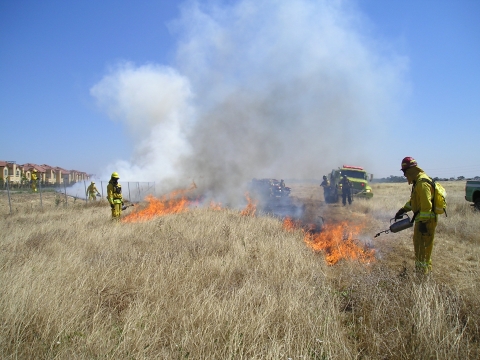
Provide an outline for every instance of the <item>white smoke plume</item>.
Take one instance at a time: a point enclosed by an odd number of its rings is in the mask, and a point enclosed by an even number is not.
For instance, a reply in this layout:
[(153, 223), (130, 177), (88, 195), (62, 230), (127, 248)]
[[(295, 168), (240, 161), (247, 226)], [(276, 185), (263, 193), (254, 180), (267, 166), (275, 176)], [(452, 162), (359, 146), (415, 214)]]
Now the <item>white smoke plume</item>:
[(398, 102), (397, 97), (405, 85), (401, 79), (405, 70), (405, 59), (385, 54), (363, 29), (361, 15), (345, 1), (300, 0), (294, 1), (264, 1), (244, 0), (228, 5), (188, 2), (182, 8), (181, 17), (170, 25), (178, 40), (175, 67), (156, 65), (135, 66), (131, 64), (120, 65), (90, 90), (112, 118), (124, 121), (135, 142), (135, 153), (130, 161), (122, 161), (111, 168), (122, 173), (123, 180), (158, 181), (174, 186), (194, 180), (201, 188), (225, 196), (232, 194), (232, 189), (242, 189), (246, 182), (253, 178), (271, 177), (287, 179), (320, 179), (323, 174), (345, 162), (367, 166), (373, 150), (367, 145), (391, 117)]
[(188, 131), (185, 127), (193, 114), (188, 101), (192, 96), (188, 79), (180, 75), (172, 68), (155, 65), (147, 65), (136, 68), (132, 64), (126, 63), (120, 65), (91, 89), (91, 94), (97, 98), (100, 106), (104, 107), (112, 119), (120, 119), (126, 124), (128, 132), (135, 144), (135, 151), (132, 162), (120, 161), (114, 165), (115, 171), (123, 174), (122, 179), (133, 181), (143, 181), (174, 176), (177, 174), (176, 163), (179, 155), (188, 153), (189, 146), (185, 137)]

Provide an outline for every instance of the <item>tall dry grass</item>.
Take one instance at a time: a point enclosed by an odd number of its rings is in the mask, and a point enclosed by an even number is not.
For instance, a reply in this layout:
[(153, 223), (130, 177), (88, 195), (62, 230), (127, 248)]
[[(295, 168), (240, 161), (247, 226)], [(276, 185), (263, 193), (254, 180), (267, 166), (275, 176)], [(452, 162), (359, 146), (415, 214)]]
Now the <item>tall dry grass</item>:
[(71, 204), (67, 207), (44, 206), (43, 210), (31, 200), (23, 210), (0, 218), (2, 233), (0, 260), (0, 357), (7, 359), (90, 359), (94, 358), (137, 359), (222, 359), (226, 358), (271, 359), (410, 359), (414, 358), (475, 359), (480, 356), (479, 253), (479, 216), (463, 200), (461, 186), (445, 184), (449, 195), (449, 217), (440, 219), (433, 256), (434, 272), (429, 278), (417, 277), (413, 272), (411, 230), (372, 239), (374, 234), (388, 226), (389, 219), (409, 196), (407, 184), (375, 185), (375, 198), (369, 201), (356, 200), (351, 207), (325, 206), (318, 186), (299, 186), (291, 193), (304, 202), (317, 201), (318, 213), (327, 220), (341, 217), (366, 223), (359, 241), (368, 241), (377, 251), (377, 261), (369, 266), (346, 260), (334, 266), (327, 266), (322, 255), (314, 253), (304, 244), (301, 230), (285, 232), (280, 221), (274, 218), (241, 216), (239, 211), (198, 209), (177, 215), (160, 217), (148, 222), (129, 224), (110, 222), (108, 206), (100, 204)]
[[(404, 358), (475, 359), (480, 357), (480, 306), (477, 301), (480, 291), (480, 216), (464, 198), (465, 182), (445, 182), (448, 204), (448, 216), (440, 215), (437, 228), (433, 253), (433, 273), (428, 278), (418, 277), (412, 272), (414, 259), (411, 229), (394, 234), (380, 235), (374, 242), (379, 262), (370, 270), (359, 271), (356, 267), (349, 273), (342, 271), (336, 281), (347, 290), (349, 303), (361, 310), (349, 318), (359, 330), (356, 334), (370, 354), (381, 354), (388, 358)], [(368, 214), (371, 221), (366, 233), (374, 234), (379, 230), (387, 228), (393, 215), (409, 199), (410, 187), (406, 184), (378, 184), (374, 186), (375, 197), (373, 201), (356, 200), (352, 207), (354, 212)], [(354, 322), (359, 316), (363, 318), (360, 324)]]

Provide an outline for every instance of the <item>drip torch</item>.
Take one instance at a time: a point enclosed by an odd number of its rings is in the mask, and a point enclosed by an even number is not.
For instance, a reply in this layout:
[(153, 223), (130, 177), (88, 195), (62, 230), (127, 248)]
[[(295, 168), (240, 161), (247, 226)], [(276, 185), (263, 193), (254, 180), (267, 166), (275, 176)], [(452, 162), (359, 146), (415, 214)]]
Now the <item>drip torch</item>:
[(413, 226), (414, 225), (413, 218), (412, 221), (408, 215), (409, 214), (403, 214), (401, 218), (399, 219), (394, 218), (390, 219), (390, 225), (389, 229), (387, 229), (378, 233), (373, 237), (375, 238), (379, 236), (379, 235), (383, 233), (387, 234), (390, 232), (395, 233), (404, 230)]
[(136, 205), (132, 203), (132, 204), (127, 205), (123, 205), (122, 207), (122, 211), (127, 209), (128, 207), (132, 207)]

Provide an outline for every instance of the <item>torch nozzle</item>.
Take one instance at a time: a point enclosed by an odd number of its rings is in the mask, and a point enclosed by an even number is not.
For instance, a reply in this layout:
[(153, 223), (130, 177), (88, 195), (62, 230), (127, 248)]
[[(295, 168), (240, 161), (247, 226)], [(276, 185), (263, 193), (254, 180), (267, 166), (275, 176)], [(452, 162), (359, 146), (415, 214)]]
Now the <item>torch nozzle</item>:
[(374, 238), (378, 237), (379, 236), (383, 233), (388, 234), (390, 231), (390, 229), (386, 229), (386, 230), (380, 232), (375, 235)]

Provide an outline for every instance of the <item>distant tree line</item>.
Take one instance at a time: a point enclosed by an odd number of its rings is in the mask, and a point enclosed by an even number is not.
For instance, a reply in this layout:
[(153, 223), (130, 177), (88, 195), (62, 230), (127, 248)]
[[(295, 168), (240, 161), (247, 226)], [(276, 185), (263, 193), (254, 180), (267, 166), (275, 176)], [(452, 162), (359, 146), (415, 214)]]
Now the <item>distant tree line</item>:
[(407, 180), (405, 177), (401, 176), (396, 176), (390, 175), (389, 177), (383, 178), (374, 178), (372, 181), (372, 183), (400, 183), (407, 182)]
[[(372, 182), (375, 183), (400, 183), (407, 182), (406, 178), (402, 176), (397, 176), (390, 175), (390, 176), (385, 178), (373, 179)], [(456, 178), (453, 177), (447, 178), (434, 177), (433, 180), (438, 181), (456, 181), (475, 180), (480, 180), (480, 176), (476, 176), (472, 178), (467, 178), (463, 176), (459, 176)]]

